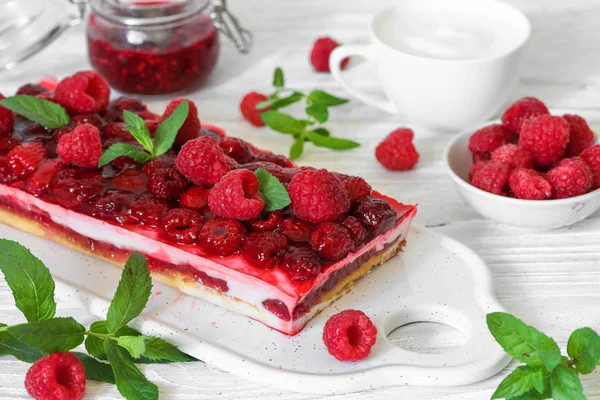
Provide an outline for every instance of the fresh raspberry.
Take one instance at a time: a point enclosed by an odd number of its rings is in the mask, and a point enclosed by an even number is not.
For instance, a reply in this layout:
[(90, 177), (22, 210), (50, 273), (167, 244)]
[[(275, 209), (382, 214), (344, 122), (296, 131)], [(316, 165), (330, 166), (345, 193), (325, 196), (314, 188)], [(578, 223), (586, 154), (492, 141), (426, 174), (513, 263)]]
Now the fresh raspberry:
[(355, 245), (354, 240), (348, 230), (339, 224), (331, 222), (323, 222), (318, 225), (315, 230), (311, 232), (309, 240), (312, 247), (321, 254), (322, 257), (328, 260), (335, 261), (342, 259), (353, 249)]
[(241, 254), (246, 261), (256, 267), (263, 269), (272, 269), (278, 267), (283, 261), (285, 253), (288, 247), (288, 242), (285, 235), (278, 232), (252, 232), (247, 235), (242, 244), (241, 250)]
[(502, 124), (511, 131), (516, 133), (520, 133), (523, 122), (530, 118), (542, 115), (548, 115), (549, 111), (545, 104), (538, 99), (533, 97), (526, 97), (518, 100), (505, 110), (502, 116)]
[[(175, 143), (180, 146), (191, 140), (197, 138), (201, 127), (197, 108), (194, 102), (190, 100), (188, 100), (189, 109), (187, 117), (181, 128), (179, 130), (175, 139)], [(179, 98), (171, 101), (168, 105), (161, 119), (161, 122), (171, 115), (180, 104), (187, 99)]]
[(196, 242), (198, 235), (203, 223), (201, 215), (197, 212), (193, 210), (185, 208), (175, 208), (168, 211), (161, 221), (161, 225), (163, 229), (164, 236), (169, 240), (179, 243), (186, 244), (192, 244)]
[(125, 130), (125, 124), (121, 122), (113, 122), (106, 125), (103, 130), (103, 137), (106, 139), (116, 138), (120, 141), (126, 142), (134, 140), (130, 132)]
[(145, 191), (147, 186), (147, 177), (143, 172), (136, 168), (123, 168), (113, 179), (113, 183), (115, 187), (119, 189), (126, 190), (138, 193)]
[[(15, 123), (15, 117), (12, 111), (0, 105), (0, 136), (11, 136), (12, 134)], [(0, 100), (4, 99), (4, 95), (0, 94)]]
[(44, 161), (47, 155), (47, 152), (44, 146), (38, 142), (30, 142), (14, 148), (7, 154), (7, 160), (10, 167), (15, 174), (21, 178), (25, 178), (34, 172), (37, 167)]
[(249, 162), (253, 155), (253, 153), (248, 143), (241, 139), (233, 137), (223, 137), (219, 142), (219, 146), (225, 154), (235, 160), (239, 163), (244, 163)]
[(198, 244), (204, 251), (211, 255), (226, 256), (236, 253), (239, 250), (247, 230), (242, 223), (234, 219), (216, 218), (205, 223), (201, 229), (198, 236)]
[(262, 302), (263, 307), (270, 312), (275, 315), (279, 318), (285, 321), (291, 321), (291, 316), (288, 308), (281, 300), (275, 299), (267, 299)]
[(281, 267), (293, 281), (303, 281), (315, 278), (321, 272), (322, 261), (318, 253), (309, 247), (310, 246), (298, 247), (294, 246), (289, 248), (285, 254), (284, 261)]
[(499, 195), (502, 195), (505, 187), (508, 182), (512, 169), (508, 164), (502, 163), (489, 162), (475, 172), (471, 180), (471, 184), (476, 187), (487, 192)]
[(469, 181), (471, 181), (474, 175), (484, 166), (490, 162), (486, 160), (481, 160), (483, 161), (478, 161), (473, 164), (470, 168), (469, 173)]
[(48, 92), (47, 88), (39, 84), (32, 83), (28, 83), (18, 88), (16, 92), (16, 95), (23, 95), (36, 96), (40, 94)]
[(86, 124), (90, 124), (98, 128), (102, 128), (107, 123), (96, 113), (89, 113), (87, 114), (80, 114), (72, 117), (70, 123), (72, 127), (76, 127), (80, 125)]
[(25, 378), (25, 387), (30, 396), (34, 399), (39, 400), (79, 400), (83, 398), (86, 386), (86, 377), (84, 367), (81, 361), (72, 353), (53, 353), (51, 355), (41, 358), (32, 365), (28, 371)]
[(155, 174), (159, 169), (175, 167), (176, 154), (169, 152), (153, 159), (145, 164), (143, 168), (143, 172), (149, 177)]
[(102, 144), (98, 128), (90, 124), (83, 124), (75, 128), (72, 132), (62, 135), (57, 146), (57, 151), (60, 158), (66, 162), (84, 168), (97, 168), (99, 160), (102, 154)]
[(581, 157), (591, 169), (593, 173), (594, 177), (594, 189), (600, 188), (600, 145), (595, 145), (586, 149), (581, 153)]
[(210, 190), (200, 186), (192, 186), (184, 192), (181, 196), (179, 200), (179, 206), (183, 208), (190, 208), (200, 210), (204, 208), (208, 205), (208, 195)]
[(529, 150), (532, 154), (535, 163), (542, 167), (546, 167), (550, 166), (559, 160), (565, 153), (570, 136), (570, 132), (569, 123), (562, 117), (546, 115), (541, 115), (536, 117), (530, 118), (525, 120), (522, 125), (519, 140), (519, 145)]
[(50, 76), (47, 75), (38, 82), (38, 84), (42, 86), (48, 90), (48, 91), (53, 92), (56, 88), (58, 81), (56, 77)]
[(377, 339), (377, 329), (369, 318), (362, 311), (356, 310), (345, 310), (329, 318), (325, 325), (323, 333), (323, 341), (329, 353), (334, 357), (340, 361), (358, 361), (364, 359), (370, 354), (371, 350)]
[(59, 159), (50, 159), (43, 162), (35, 172), (26, 179), (24, 187), (27, 191), (35, 195), (40, 195), (46, 193), (50, 188), (52, 182), (60, 171), (66, 168), (66, 164)]
[(580, 156), (581, 152), (594, 144), (594, 134), (585, 120), (581, 116), (567, 114), (562, 117), (568, 122), (570, 129), (570, 139), (565, 153), (565, 157), (573, 157)]
[(79, 114), (104, 111), (108, 106), (110, 95), (110, 88), (106, 81), (100, 75), (93, 71), (81, 71), (60, 81), (56, 87), (54, 97), (58, 102), (72, 112)]
[(577, 196), (587, 193), (593, 187), (594, 181), (594, 177), (591, 168), (578, 156), (573, 158), (567, 158), (562, 160), (546, 173), (546, 179), (552, 186), (553, 198), (557, 199), (566, 198)]
[(122, 113), (122, 111), (127, 110), (132, 112), (145, 111), (148, 109), (146, 107), (140, 99), (126, 96), (122, 96), (115, 99), (111, 104), (112, 108), (116, 111)]
[(240, 103), (240, 110), (244, 118), (253, 125), (257, 127), (260, 127), (265, 125), (261, 118), (261, 114), (266, 111), (270, 111), (270, 108), (259, 110), (256, 109), (257, 104), (268, 100), (268, 97), (260, 93), (256, 92), (250, 92), (243, 97)]
[(491, 155), (490, 153), (486, 153), (480, 152), (482, 153), (472, 153), (472, 162), (475, 164), (481, 161), (490, 161), (491, 157)]
[(224, 154), (215, 141), (207, 137), (200, 137), (189, 141), (182, 147), (176, 159), (176, 166), (181, 173), (192, 182), (201, 186), (210, 186), (221, 180), (221, 178), (231, 170), (235, 168), (235, 161)]
[(507, 164), (514, 168), (533, 168), (534, 164), (532, 155), (530, 151), (515, 144), (505, 144), (492, 152), (491, 157), (491, 162), (502, 162)]
[(21, 139), (14, 137), (1, 137), (0, 135), (0, 154), (8, 155), (7, 154), (8, 152), (22, 143)]
[(372, 192), (372, 188), (363, 178), (359, 177), (350, 177), (342, 181), (343, 185), (347, 192), (350, 199), (351, 204), (354, 205), (359, 201), (370, 196)]
[[(329, 63), (330, 53), (340, 44), (330, 37), (320, 37), (314, 43), (310, 55), (310, 61), (315, 71), (320, 72), (330, 72)], [(346, 68), (350, 58), (345, 58), (341, 63), (341, 68), (342, 70)]]
[(177, 199), (187, 188), (187, 181), (183, 175), (174, 168), (162, 168), (149, 177), (147, 184), (147, 188), (148, 192), (160, 198), (171, 200)]
[(289, 158), (282, 155), (275, 154), (269, 153), (257, 153), (252, 156), (251, 162), (267, 162), (278, 165), (285, 168), (292, 168), (296, 166)]
[(385, 200), (373, 198), (368, 198), (360, 202), (352, 214), (362, 222), (370, 233), (375, 236), (381, 235), (396, 225), (397, 217), (396, 213)]
[(126, 206), (128, 196), (124, 193), (118, 190), (109, 190), (97, 198), (92, 204), (93, 210), (92, 215), (95, 217), (105, 219), (114, 219), (122, 213)]
[(350, 200), (344, 187), (338, 178), (334, 174), (324, 169), (319, 170), (308, 170), (298, 173), (289, 184), (288, 189), (289, 195), (291, 199), (291, 208), (299, 218), (316, 223), (333, 220), (342, 214), (348, 211), (350, 207)]
[(217, 216), (242, 220), (254, 219), (259, 217), (264, 207), (264, 200), (258, 190), (259, 184), (258, 179), (255, 174), (248, 170), (244, 169), (239, 169), (227, 173), (211, 190), (208, 197), (209, 207)]
[(66, 208), (72, 209), (78, 207), (97, 196), (105, 187), (104, 179), (99, 171), (91, 171), (80, 169), (65, 169), (58, 173), (52, 185), (52, 193), (56, 202)]
[(255, 171), (260, 168), (267, 170), (270, 174), (277, 178), (281, 183), (285, 184), (289, 183), (292, 179), (286, 171), (290, 169), (268, 162), (251, 162), (244, 164), (240, 165), (240, 168), (246, 169), (254, 172)]
[[(137, 111), (136, 113), (140, 118), (144, 120), (149, 129), (151, 134), (153, 134), (160, 123), (161, 121), (161, 115), (158, 115), (151, 112), (147, 110), (143, 110), (141, 111)], [(150, 123), (151, 125), (148, 124)]]
[(478, 130), (472, 134), (469, 140), (469, 150), (476, 156), (478, 160), (489, 159), (490, 153), (505, 144), (510, 143), (511, 133), (509, 129), (501, 125), (490, 125)]
[(262, 214), (262, 218), (258, 219), (253, 219), (246, 222), (246, 224), (251, 230), (256, 231), (273, 231), (278, 228), (280, 223), (284, 217), (283, 212), (279, 210)]
[(356, 251), (362, 247), (365, 242), (367, 238), (368, 233), (366, 228), (364, 224), (358, 219), (352, 216), (346, 216), (346, 217), (338, 221), (338, 223), (349, 231), (354, 242), (354, 246), (352, 251)]
[(511, 173), (509, 180), (509, 185), (511, 190), (515, 196), (520, 199), (535, 200), (544, 200), (552, 197), (552, 187), (549, 182), (536, 171), (532, 169), (518, 168)]
[(375, 154), (378, 161), (387, 169), (397, 171), (403, 171), (412, 169), (417, 163), (419, 159), (419, 154), (412, 143), (414, 134), (411, 129), (401, 128), (389, 134), (376, 148)]
[(19, 178), (12, 170), (9, 165), (6, 157), (0, 157), (0, 183), (7, 185), (9, 185), (19, 180)]
[(130, 214), (144, 224), (151, 226), (156, 226), (168, 209), (168, 206), (166, 201), (145, 193), (134, 200), (130, 206)]
[(281, 231), (290, 239), (293, 241), (302, 242), (308, 242), (311, 233), (315, 226), (310, 222), (301, 220), (297, 218), (284, 219), (280, 224)]

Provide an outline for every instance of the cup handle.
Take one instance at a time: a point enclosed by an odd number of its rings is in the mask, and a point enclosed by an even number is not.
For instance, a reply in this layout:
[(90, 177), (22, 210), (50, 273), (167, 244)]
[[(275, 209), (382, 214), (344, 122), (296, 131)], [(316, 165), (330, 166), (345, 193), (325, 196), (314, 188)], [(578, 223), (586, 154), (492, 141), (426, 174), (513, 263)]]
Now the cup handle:
[(373, 48), (369, 45), (342, 45), (334, 49), (330, 56), (329, 63), (331, 73), (334, 79), (338, 81), (349, 94), (367, 104), (392, 114), (397, 114), (396, 106), (388, 99), (384, 100), (363, 92), (353, 87), (342, 77), (341, 70), (341, 64), (344, 59), (351, 56), (361, 56), (370, 62), (373, 60)]

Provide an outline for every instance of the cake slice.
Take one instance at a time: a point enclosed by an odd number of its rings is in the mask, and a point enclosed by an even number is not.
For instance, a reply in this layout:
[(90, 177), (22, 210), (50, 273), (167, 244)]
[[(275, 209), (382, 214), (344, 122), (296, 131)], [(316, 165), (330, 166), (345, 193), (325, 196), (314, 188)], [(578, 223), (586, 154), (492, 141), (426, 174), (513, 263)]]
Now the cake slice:
[[(74, 165), (87, 156), (96, 130), (104, 150), (116, 141), (136, 144), (121, 122), (123, 104), (146, 118), (150, 128), (159, 120), (137, 101), (121, 98), (111, 102), (103, 111), (72, 116), (70, 125), (57, 129), (48, 129), (18, 116), (9, 137), (0, 138), (0, 222), (121, 266), (135, 249), (146, 256), (153, 278), (187, 293), (259, 321), (286, 334), (295, 335), (321, 310), (349, 291), (355, 281), (402, 250), (416, 209), (376, 193), (360, 178), (295, 165), (289, 159), (258, 149), (243, 140), (227, 137), (221, 129), (204, 124), (195, 131), (196, 140), (188, 138), (167, 153), (144, 164), (121, 156), (100, 169)], [(265, 212), (263, 199), (253, 186), (257, 169), (264, 169), (286, 186), (292, 203), (281, 209)], [(225, 160), (227, 171), (218, 172), (218, 160)], [(188, 123), (190, 118), (198, 118), (191, 111), (182, 130), (193, 125)], [(236, 190), (243, 196), (230, 200)]]

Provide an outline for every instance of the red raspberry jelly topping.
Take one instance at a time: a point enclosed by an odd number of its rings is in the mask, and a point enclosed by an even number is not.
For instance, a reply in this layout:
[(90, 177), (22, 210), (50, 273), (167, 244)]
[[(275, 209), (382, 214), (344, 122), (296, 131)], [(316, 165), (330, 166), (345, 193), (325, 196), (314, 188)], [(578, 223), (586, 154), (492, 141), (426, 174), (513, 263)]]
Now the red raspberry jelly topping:
[(353, 216), (357, 218), (366, 226), (368, 231), (374, 236), (381, 235), (393, 227), (396, 223), (397, 218), (396, 213), (389, 205), (386, 201), (374, 198), (368, 198), (358, 203), (359, 204), (353, 212)]
[(29, 143), (18, 146), (12, 149), (7, 155), (7, 159), (9, 166), (16, 175), (22, 178), (26, 177), (34, 172), (37, 167), (44, 161), (47, 155), (47, 152), (44, 146), (38, 142), (29, 142)]
[(238, 169), (228, 173), (211, 189), (208, 199), (210, 209), (218, 216), (243, 220), (253, 219), (259, 217), (264, 207), (264, 201), (258, 190), (259, 184), (258, 179), (255, 174), (248, 170), (244, 169)]
[(246, 224), (251, 230), (256, 231), (273, 231), (278, 228), (280, 223), (283, 219), (283, 212), (279, 210), (271, 212), (265, 214), (262, 219), (255, 219), (247, 221)]
[(242, 223), (233, 219), (217, 218), (206, 222), (199, 232), (198, 244), (203, 250), (212, 255), (227, 256), (237, 252), (241, 245), (246, 232), (246, 229)]
[(310, 243), (313, 248), (320, 253), (323, 258), (332, 261), (336, 261), (343, 258), (355, 247), (355, 243), (349, 231), (339, 224), (331, 222), (323, 222), (317, 226), (317, 228), (310, 234)]
[(208, 195), (210, 190), (200, 186), (192, 186), (183, 193), (179, 199), (179, 203), (180, 207), (196, 209), (197, 210), (201, 210), (208, 205)]
[(120, 189), (127, 190), (138, 193), (143, 192), (146, 188), (148, 180), (146, 176), (143, 172), (136, 168), (125, 168), (118, 173), (113, 179), (113, 183), (115, 187)]
[(241, 249), (241, 254), (246, 261), (255, 266), (264, 269), (273, 269), (280, 265), (287, 250), (288, 246), (288, 242), (285, 236), (278, 232), (251, 232), (244, 240)]
[(98, 128), (90, 124), (86, 123), (75, 128), (72, 132), (64, 134), (60, 137), (57, 148), (57, 152), (60, 158), (66, 162), (84, 168), (97, 168), (99, 160), (103, 151)]
[(358, 219), (352, 216), (346, 216), (346, 217), (338, 221), (338, 223), (349, 231), (354, 241), (353, 252), (361, 248), (365, 242), (368, 234), (365, 225)]
[(146, 193), (140, 196), (133, 201), (130, 207), (130, 214), (142, 223), (146, 225), (154, 226), (158, 225), (159, 222), (168, 209), (168, 205), (166, 201), (155, 197)]
[(161, 221), (164, 237), (172, 241), (184, 244), (192, 244), (196, 242), (198, 235), (203, 223), (200, 214), (193, 210), (182, 208), (176, 208), (168, 211)]
[(59, 172), (54, 181), (52, 187), (52, 194), (56, 202), (66, 208), (72, 209), (80, 206), (95, 197), (104, 189), (105, 185), (102, 175), (97, 171), (89, 171), (81, 169), (67, 169)]
[(50, 188), (51, 184), (59, 172), (65, 168), (66, 168), (66, 164), (62, 161), (58, 159), (51, 159), (43, 162), (37, 170), (31, 175), (27, 179), (24, 186), (26, 190), (35, 195), (39, 195), (47, 192)]
[(92, 204), (93, 209), (92, 214), (95, 217), (103, 219), (114, 219), (121, 215), (126, 207), (128, 200), (132, 196), (117, 190), (109, 190), (97, 198)]
[(162, 168), (157, 171), (151, 176), (149, 178), (147, 182), (147, 188), (148, 192), (160, 198), (171, 200), (177, 199), (185, 190), (188, 183), (184, 176), (174, 168)]
[(19, 180), (19, 178), (12, 170), (9, 166), (8, 162), (6, 157), (0, 157), (0, 183), (4, 184), (9, 185)]
[(350, 178), (343, 179), (342, 182), (347, 192), (350, 199), (352, 205), (356, 205), (358, 201), (366, 198), (370, 196), (372, 192), (372, 188), (363, 178), (359, 177), (348, 177)]
[(219, 142), (219, 146), (225, 154), (235, 160), (239, 163), (245, 163), (250, 161), (253, 156), (253, 152), (248, 143), (241, 139), (233, 137), (223, 137)]
[(72, 353), (54, 353), (36, 361), (30, 368), (27, 373), (25, 379), (25, 387), (30, 396), (34, 399), (39, 400), (79, 400), (83, 398), (86, 386), (86, 377), (84, 367), (81, 361)]
[(322, 262), (319, 254), (309, 247), (298, 247), (294, 246), (289, 248), (285, 254), (282, 268), (290, 277), (293, 281), (303, 281), (315, 278), (320, 273)]
[(82, 71), (60, 81), (55, 90), (54, 97), (60, 104), (72, 112), (81, 114), (86, 113), (103, 111), (107, 108), (109, 101), (110, 93), (110, 89), (106, 81), (97, 73), (93, 71)]
[(297, 218), (290, 218), (282, 221), (280, 224), (281, 231), (290, 239), (293, 241), (302, 242), (308, 242), (311, 231), (314, 229), (314, 224), (310, 223), (311, 222), (301, 220)]
[(356, 310), (345, 310), (333, 316), (326, 322), (323, 333), (323, 341), (328, 351), (332, 356), (341, 361), (358, 361), (364, 359), (370, 354), (371, 350), (377, 339), (377, 329), (371, 321), (362, 311)]
[(235, 167), (235, 161), (224, 154), (215, 141), (207, 137), (200, 137), (187, 142), (181, 149), (176, 159), (176, 166), (181, 173), (192, 182), (201, 186), (209, 186), (214, 184), (220, 180), (224, 175)]

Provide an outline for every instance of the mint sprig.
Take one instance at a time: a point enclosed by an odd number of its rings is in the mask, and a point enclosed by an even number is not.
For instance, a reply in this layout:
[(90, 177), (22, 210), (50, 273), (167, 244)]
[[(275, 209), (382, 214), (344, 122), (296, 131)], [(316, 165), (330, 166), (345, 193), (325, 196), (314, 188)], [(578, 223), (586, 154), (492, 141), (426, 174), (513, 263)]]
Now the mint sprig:
[[(311, 142), (317, 146), (339, 151), (352, 149), (361, 146), (357, 142), (347, 139), (331, 137), (328, 130), (319, 125), (328, 121), (330, 115), (329, 108), (346, 104), (348, 100), (334, 96), (321, 90), (314, 90), (307, 94), (294, 90), (285, 87), (284, 75), (282, 69), (278, 67), (274, 73), (273, 80), (274, 92), (268, 96), (268, 100), (258, 103), (256, 107), (257, 111), (270, 109), (261, 113), (261, 120), (273, 130), (281, 133), (290, 135), (295, 138), (289, 154), (291, 159), (296, 159), (301, 156), (304, 150), (304, 142)], [(304, 99), (306, 104), (305, 109), (306, 118), (298, 119), (290, 115), (277, 110), (299, 102)]]
[(281, 182), (274, 176), (266, 170), (262, 168), (258, 168), (255, 172), (259, 182), (259, 191), (263, 198), (265, 203), (263, 211), (272, 211), (282, 209), (289, 205), (291, 202), (288, 192)]
[(67, 112), (63, 107), (51, 101), (40, 99), (34, 96), (26, 95), (16, 95), (0, 100), (0, 105), (30, 120), (38, 123), (46, 128), (55, 129), (68, 125), (70, 120)]
[(106, 320), (96, 321), (87, 329), (71, 317), (54, 317), (56, 306), (54, 299), (54, 282), (46, 266), (28, 250), (16, 242), (0, 238), (0, 267), (19, 307), (29, 322), (9, 326), (0, 323), (0, 356), (11, 355), (22, 361), (31, 363), (48, 354), (59, 351), (69, 351), (85, 342), (85, 347), (89, 354), (73, 352), (83, 363), (88, 379), (116, 384), (119, 391), (126, 399), (158, 399), (158, 388), (145, 377), (135, 363), (159, 363), (196, 361), (196, 359), (182, 352), (175, 346), (158, 337), (144, 336), (126, 324), (139, 315), (145, 307), (151, 293), (152, 283), (146, 260), (140, 253), (134, 252), (127, 261), (109, 309)]
[(487, 315), (487, 324), (490, 331), (496, 340), (509, 355), (525, 364), (518, 367), (502, 381), (491, 398), (513, 400), (537, 399), (574, 400), (586, 398), (578, 374), (587, 374), (593, 372), (600, 360), (600, 338), (596, 332), (590, 328), (582, 328), (575, 331), (570, 336), (567, 348), (568, 357), (562, 355), (558, 346), (554, 340), (535, 328), (527, 325), (517, 318), (507, 313), (497, 312)]
[(143, 119), (136, 114), (126, 110), (123, 111), (125, 125), (124, 129), (131, 133), (134, 138), (142, 147), (142, 149), (132, 145), (124, 143), (115, 143), (104, 152), (99, 160), (98, 167), (101, 167), (109, 163), (118, 157), (123, 156), (131, 158), (135, 161), (140, 163), (144, 163), (167, 152), (172, 147), (179, 130), (183, 125), (189, 113), (189, 101), (185, 100), (178, 105), (171, 115), (161, 122), (157, 129), (153, 140)]

